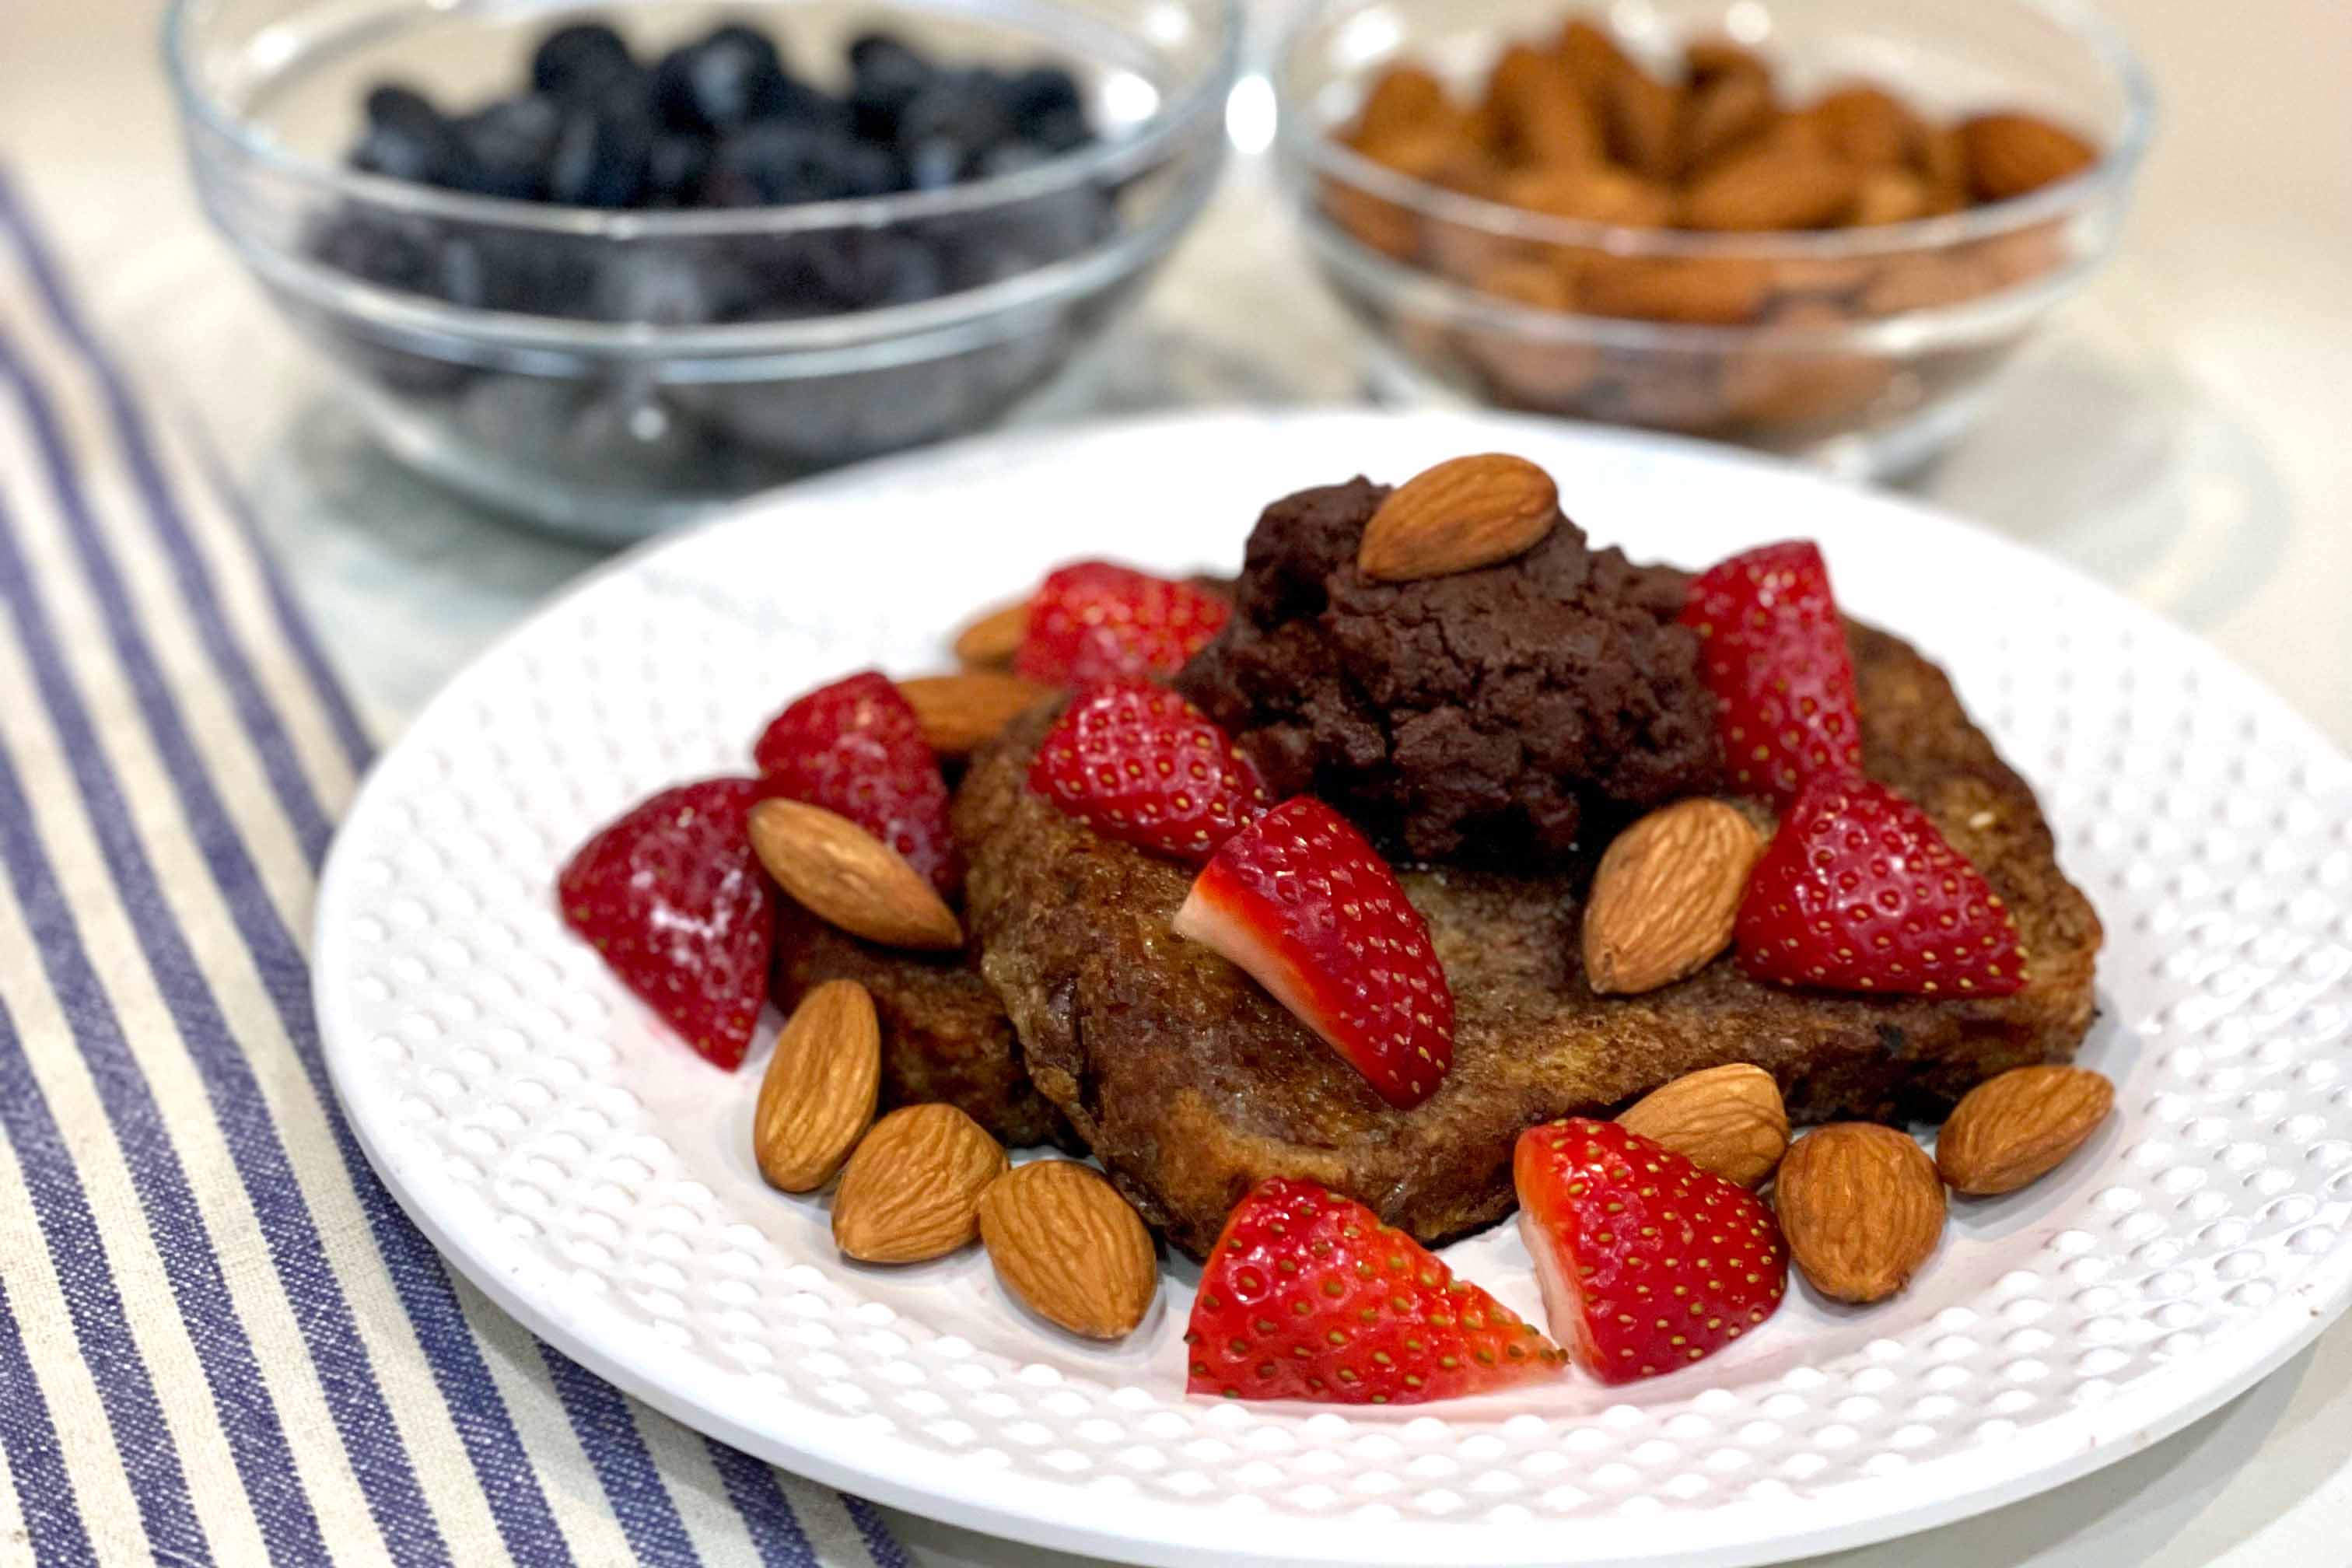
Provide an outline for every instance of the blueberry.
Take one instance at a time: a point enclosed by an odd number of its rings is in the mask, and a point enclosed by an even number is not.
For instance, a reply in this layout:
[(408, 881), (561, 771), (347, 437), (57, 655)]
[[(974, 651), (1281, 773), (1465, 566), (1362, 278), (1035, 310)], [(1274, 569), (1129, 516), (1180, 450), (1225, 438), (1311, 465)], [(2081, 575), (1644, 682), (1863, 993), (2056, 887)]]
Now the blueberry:
[(1004, 84), (1003, 100), (1018, 129), (1028, 134), (1042, 121), (1070, 116), (1084, 117), (1083, 104), (1076, 80), (1067, 70), (1054, 67), (1039, 67), (1018, 74)]
[(1023, 139), (1054, 154), (1065, 153), (1089, 144), (1096, 139), (1092, 126), (1081, 110), (1065, 112), (1055, 111), (1041, 114), (1024, 123)]
[(705, 187), (707, 197), (722, 206), (784, 205), (887, 194), (898, 184), (898, 163), (886, 152), (813, 127), (784, 121), (758, 121), (732, 134), (721, 144)]
[(902, 150), (907, 183), (910, 189), (925, 191), (940, 189), (960, 183), (964, 177), (968, 160), (962, 144), (945, 136), (932, 138)]
[(705, 38), (673, 50), (656, 67), (651, 89), (654, 110), (671, 130), (724, 133), (781, 105), (786, 94), (787, 80), (777, 48), (770, 39), (751, 28), (730, 25)]
[(426, 294), (436, 293), (440, 268), (438, 227), (425, 220), (356, 210), (339, 212), (323, 223), (313, 236), (310, 248), (319, 260), (331, 268), (401, 291)]
[(548, 184), (551, 199), (565, 205), (615, 208), (634, 205), (644, 191), (654, 136), (653, 121), (633, 96), (619, 93), (600, 101), (575, 104), (566, 112), (549, 167)]
[(920, 240), (901, 233), (865, 230), (825, 236), (824, 244), (811, 247), (803, 260), (809, 286), (835, 310), (856, 310), (913, 303), (947, 292), (946, 269), (937, 254)]
[(532, 87), (538, 91), (572, 101), (600, 99), (617, 87), (634, 80), (639, 69), (622, 38), (611, 27), (593, 23), (571, 25), (553, 31), (541, 41), (532, 58), (530, 70)]
[(366, 96), (365, 110), (368, 124), (350, 160), (357, 169), (400, 180), (434, 184), (458, 184), (469, 178), (470, 155), (456, 129), (422, 95), (404, 87), (387, 84), (376, 87)]
[(487, 303), (490, 309), (548, 316), (573, 317), (592, 313), (603, 240), (577, 240), (534, 231), (485, 231), (467, 240), (479, 250)]
[(714, 145), (708, 138), (693, 133), (664, 132), (656, 135), (650, 146), (646, 177), (646, 195), (656, 205), (685, 207), (696, 204), (713, 160)]
[(930, 83), (936, 72), (926, 58), (895, 37), (883, 33), (869, 33), (853, 41), (847, 51), (852, 73), (849, 101), (857, 134), (875, 140), (896, 140), (898, 120), (910, 102)]
[(457, 123), (471, 159), (467, 188), (481, 195), (524, 200), (546, 199), (550, 167), (562, 126), (562, 114), (555, 100), (543, 95), (528, 94), (490, 105)]
[[(928, 162), (911, 176), (919, 187), (928, 176), (941, 184), (969, 176), (987, 152), (1012, 137), (1015, 128), (1003, 91), (1004, 79), (985, 69), (941, 72), (907, 105), (898, 121), (896, 136), (899, 151), (914, 172), (919, 157)], [(951, 155), (956, 173), (940, 181), (936, 178)]]
[(454, 236), (444, 241), (439, 250), (436, 293), (449, 302), (465, 309), (479, 309), (488, 304), (490, 295), (488, 269), (479, 244), (472, 238)]

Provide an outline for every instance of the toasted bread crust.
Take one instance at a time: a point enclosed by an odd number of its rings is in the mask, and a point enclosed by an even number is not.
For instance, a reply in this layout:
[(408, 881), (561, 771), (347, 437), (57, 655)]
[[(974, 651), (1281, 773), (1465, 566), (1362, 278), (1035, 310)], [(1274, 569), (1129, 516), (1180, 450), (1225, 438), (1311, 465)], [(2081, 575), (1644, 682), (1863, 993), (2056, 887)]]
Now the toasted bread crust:
[(884, 948), (839, 931), (785, 899), (779, 900), (773, 999), (787, 1014), (816, 986), (835, 979), (856, 980), (872, 994), (882, 1030), (881, 1110), (937, 1100), (954, 1105), (1010, 1147), (1071, 1142), (1067, 1123), (1034, 1089), (1024, 1067), (1021, 1046), (1003, 1006), (969, 952), (932, 955)]
[(1403, 871), (1407, 892), (1429, 921), (1458, 1005), (1454, 1069), (1435, 1095), (1411, 1112), (1391, 1110), (1328, 1048), (1231, 963), (1169, 931), (1192, 880), (1189, 868), (1100, 837), (1024, 789), (1025, 768), (1048, 716), (1027, 715), (977, 761), (956, 803), (956, 831), (969, 858), (968, 916), (986, 977), (1010, 1014), (1038, 1090), (1064, 1112), (1143, 1215), (1196, 1258), (1210, 1246), (1233, 1203), (1261, 1177), (1282, 1173), (1326, 1181), (1432, 1245), (1493, 1222), (1511, 1210), (1510, 1150), (1524, 1127), (1564, 1114), (1608, 1113), (1672, 1077), (1728, 1061), (1752, 1061), (1775, 1073), (1795, 1119), (1933, 1117), (1983, 1078), (2021, 1064), (2071, 1058), (2094, 1016), (2093, 964), (2102, 934), (2095, 911), (2057, 867), (2052, 837), (2031, 791), (1969, 720), (1943, 673), (1891, 635), (1851, 626), (1869, 773), (1919, 803), (2015, 910), (2028, 957), (2026, 988), (2006, 999), (1859, 998), (1795, 992), (1749, 980), (1728, 958), (1647, 996), (1600, 998), (1584, 984), (1577, 952), (1584, 868), (1532, 878), (1436, 867)]

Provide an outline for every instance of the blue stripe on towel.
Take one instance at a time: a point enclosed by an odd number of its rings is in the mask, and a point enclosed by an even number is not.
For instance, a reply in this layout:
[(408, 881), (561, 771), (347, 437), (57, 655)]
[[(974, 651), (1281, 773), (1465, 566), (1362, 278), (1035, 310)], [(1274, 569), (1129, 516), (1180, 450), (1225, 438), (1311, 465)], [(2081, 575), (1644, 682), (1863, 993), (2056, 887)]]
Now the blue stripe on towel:
[(780, 1488), (775, 1472), (763, 1462), (713, 1439), (705, 1439), (711, 1461), (732, 1503), (752, 1527), (752, 1538), (763, 1568), (817, 1568), (817, 1560), (792, 1505)]
[[(0, 222), (16, 235), (28, 268), (62, 334), (77, 345), (95, 374), (153, 530), (205, 650), (236, 710), (310, 865), (321, 861), (332, 830), (274, 709), (222, 614), (209, 570), (199, 554), (161, 468), (154, 447), (111, 366), (105, 362), (70, 307), (60, 279), (26, 236), (5, 182), (0, 180)], [(85, 548), (101, 548), (91, 539)]]
[[(73, 1161), (26, 1056), (11, 1014), (0, 1002), (0, 1124), (9, 1139), (73, 1329), (103, 1409), (152, 1549), (163, 1560), (209, 1561), (205, 1534), (194, 1513), (177, 1450), (163, 1415), (151, 1373), (130, 1330), (103, 1241)], [(0, 1437), (5, 1444), (21, 1510), (46, 1561), (36, 1515), (45, 1516), (47, 1531), (59, 1542), (79, 1542), (79, 1558), (63, 1543), (56, 1547), (60, 1561), (88, 1561), (89, 1549), (70, 1486), (57, 1465), (55, 1436), (45, 1400), (10, 1317), (0, 1350)], [(22, 795), (5, 755), (0, 753), (0, 832), (14, 833)], [(11, 843), (5, 858), (13, 868), (17, 858)]]
[[(402, 1562), (447, 1562), (361, 1342), (247, 1060), (230, 1032), (154, 875), (123, 796), (5, 516), (0, 516), (0, 588), (86, 805), (88, 816), (160, 988), (206, 1089), (360, 1480), (390, 1544), (422, 1544), (425, 1554)], [(217, 1259), (153, 1095), (131, 1054), (9, 768), (7, 819), (10, 868), (58, 996), (70, 1019), (147, 1210), (217, 1399), (247, 1406), (223, 1420), (265, 1528), (282, 1531), (272, 1545), (297, 1563), (324, 1558), (316, 1521), (292, 1465), (280, 1419), (259, 1382), (248, 1338), (222, 1282)], [(62, 507), (77, 511), (82, 500), (37, 395), (4, 336), (0, 338), (0, 382), (11, 383), (33, 418)], [(169, 712), (169, 694), (152, 675), (144, 682), (132, 679), (149, 717)], [(163, 746), (165, 766), (184, 783), (194, 755), (184, 744)], [(208, 859), (220, 849), (217, 838), (198, 833)]]
[(575, 1433), (595, 1469), (607, 1500), (639, 1561), (654, 1568), (696, 1568), (700, 1560), (635, 1422), (635, 1413), (624, 1394), (551, 1346), (541, 1343), (541, 1354)]
[[(279, 917), (188, 732), (93, 523), (54, 422), (4, 335), (0, 337), (0, 379), (14, 379), (29, 402), (36, 435), (121, 662), (206, 862), (320, 1101), (350, 1178), (513, 1557), (532, 1568), (560, 1568), (572, 1560), (439, 1259), (375, 1179), (334, 1100), (319, 1049), (305, 959)], [(131, 905), (152, 963), (180, 1021), (272, 1247), (372, 1513), (402, 1561), (438, 1563), (447, 1555), (408, 1458), (257, 1085), (135, 837), (120, 788), (70, 686), (62, 692), (82, 738), (69, 744), (115, 879)], [(62, 729), (68, 715), (52, 700)]]
[[(43, 1568), (98, 1568), (70, 1477), (66, 1473), (47, 1400), (39, 1385), (9, 1302), (5, 1279), (0, 1279), (0, 1408), (8, 1417), (0, 1423), (0, 1452), (5, 1452), (35, 1563)], [(157, 1549), (159, 1562), (171, 1562)]]

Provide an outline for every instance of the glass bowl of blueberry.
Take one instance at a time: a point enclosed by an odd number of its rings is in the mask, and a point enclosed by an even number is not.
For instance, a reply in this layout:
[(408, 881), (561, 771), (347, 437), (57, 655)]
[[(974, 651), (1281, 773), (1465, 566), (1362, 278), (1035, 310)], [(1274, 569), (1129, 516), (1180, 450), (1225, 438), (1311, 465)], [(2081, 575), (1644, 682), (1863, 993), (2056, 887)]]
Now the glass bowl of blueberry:
[(174, 0), (165, 38), (198, 193), (207, 214), (299, 330), (340, 368), (340, 380), (381, 439), (404, 459), (499, 507), (578, 534), (633, 539), (766, 484), (995, 424), (1059, 383), (1198, 215), (1220, 169), (1241, 29), (1236, 0), (760, 0), (719, 8), (681, 0), (634, 0), (580, 14), (522, 0)]

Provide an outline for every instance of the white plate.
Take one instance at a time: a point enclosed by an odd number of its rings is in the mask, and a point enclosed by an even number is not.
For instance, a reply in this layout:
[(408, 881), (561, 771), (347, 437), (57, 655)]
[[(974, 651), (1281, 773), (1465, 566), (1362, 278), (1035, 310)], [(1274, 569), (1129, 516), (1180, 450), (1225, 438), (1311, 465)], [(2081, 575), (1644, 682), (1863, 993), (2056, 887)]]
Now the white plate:
[[(550, 606), (449, 686), (377, 767), (338, 838), (320, 892), (314, 984), (333, 1077), (372, 1160), (413, 1216), (473, 1281), (569, 1355), (689, 1424), (800, 1472), (966, 1526), (1139, 1562), (1753, 1564), (1942, 1522), (2059, 1483), (2181, 1426), (2282, 1363), (2347, 1305), (2352, 1276), (2352, 767), (2254, 683), (2156, 618), (2030, 554), (1897, 501), (1690, 445), (1486, 417), (1344, 416), (1206, 417), (973, 444), (796, 492), (626, 558)], [(913, 673), (942, 663), (941, 629), (1075, 554), (1111, 553), (1163, 569), (1234, 565), (1258, 507), (1288, 489), (1365, 471), (1396, 479), (1439, 458), (1499, 447), (1545, 463), (1580, 524), (1638, 555), (1694, 563), (1791, 533), (1823, 542), (1843, 601), (1945, 661), (1977, 715), (2040, 791), (2065, 859), (2107, 921), (2099, 1019), (2083, 1057), (2119, 1082), (2118, 1114), (2058, 1175), (2005, 1201), (1958, 1205), (1939, 1255), (1899, 1300), (1854, 1311), (1797, 1294), (1766, 1331), (1693, 1370), (1615, 1393), (1573, 1379), (1513, 1401), (1354, 1412), (1191, 1400), (1181, 1389), (1191, 1269), (1173, 1268), (1150, 1320), (1126, 1346), (1092, 1349), (1040, 1326), (1008, 1303), (978, 1253), (897, 1272), (846, 1265), (830, 1247), (824, 1200), (783, 1198), (758, 1181), (747, 1136), (759, 1059), (730, 1077), (694, 1059), (559, 926), (550, 888), (560, 860), (592, 828), (660, 784), (745, 765), (758, 724), (790, 695), (866, 663)], [(1507, 1226), (1448, 1250), (1454, 1266), (1532, 1316), (1539, 1302), (1524, 1253)]]

